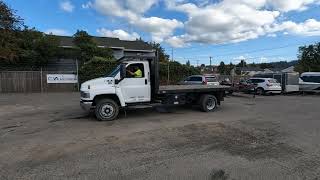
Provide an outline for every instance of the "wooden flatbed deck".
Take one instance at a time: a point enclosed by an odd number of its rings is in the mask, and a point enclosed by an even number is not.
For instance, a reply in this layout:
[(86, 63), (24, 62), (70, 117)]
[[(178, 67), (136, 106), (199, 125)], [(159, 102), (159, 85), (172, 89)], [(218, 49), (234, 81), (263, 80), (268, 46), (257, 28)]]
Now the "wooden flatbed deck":
[(173, 93), (177, 93), (194, 92), (209, 92), (222, 91), (229, 90), (230, 88), (229, 86), (225, 86), (219, 85), (220, 86), (208, 85), (168, 85), (166, 86), (159, 86), (159, 94)]

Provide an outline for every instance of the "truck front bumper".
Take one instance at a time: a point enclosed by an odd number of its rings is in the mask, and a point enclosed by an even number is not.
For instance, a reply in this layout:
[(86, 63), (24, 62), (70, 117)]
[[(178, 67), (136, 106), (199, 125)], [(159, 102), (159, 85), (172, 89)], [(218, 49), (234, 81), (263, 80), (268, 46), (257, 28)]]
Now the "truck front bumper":
[(94, 108), (92, 106), (92, 102), (88, 101), (85, 101), (81, 100), (80, 103), (81, 108), (86, 111), (90, 111), (90, 109)]

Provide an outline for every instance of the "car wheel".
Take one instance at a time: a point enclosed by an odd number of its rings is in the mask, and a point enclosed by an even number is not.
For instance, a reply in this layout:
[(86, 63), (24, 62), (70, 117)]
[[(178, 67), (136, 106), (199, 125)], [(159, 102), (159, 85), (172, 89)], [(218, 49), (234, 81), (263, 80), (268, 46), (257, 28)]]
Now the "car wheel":
[(259, 95), (264, 95), (265, 93), (264, 89), (260, 87), (258, 89), (257, 87), (256, 93)]
[(111, 121), (117, 118), (117, 117), (119, 113), (119, 107), (117, 103), (111, 99), (103, 99), (98, 102), (95, 110), (95, 114), (98, 120), (103, 121)]
[(217, 107), (217, 103), (218, 105), (216, 97), (212, 95), (203, 95), (200, 99), (200, 107), (203, 112), (209, 112), (214, 111)]

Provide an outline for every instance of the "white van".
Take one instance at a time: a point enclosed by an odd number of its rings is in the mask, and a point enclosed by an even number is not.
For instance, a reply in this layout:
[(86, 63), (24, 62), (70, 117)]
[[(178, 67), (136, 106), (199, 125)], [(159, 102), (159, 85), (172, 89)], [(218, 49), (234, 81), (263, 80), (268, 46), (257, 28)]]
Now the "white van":
[(299, 85), (300, 91), (307, 91), (316, 92), (320, 91), (320, 72), (304, 72), (306, 73), (302, 73), (299, 79)]

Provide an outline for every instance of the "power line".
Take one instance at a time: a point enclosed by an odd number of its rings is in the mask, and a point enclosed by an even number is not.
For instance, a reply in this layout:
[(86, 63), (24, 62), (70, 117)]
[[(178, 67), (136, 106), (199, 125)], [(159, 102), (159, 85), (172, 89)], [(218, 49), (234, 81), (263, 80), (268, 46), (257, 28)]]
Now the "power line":
[[(257, 50), (245, 51), (235, 52), (223, 54), (217, 54), (216, 57), (221, 57), (233, 55), (240, 55), (246, 53), (251, 53), (267, 51), (279, 49), (282, 49), (288, 47), (300, 45), (307, 43), (316, 43), (314, 42), (299, 42), (297, 43), (289, 44), (282, 46), (270, 48), (258, 49)], [(202, 56), (186, 57), (183, 58), (190, 58), (188, 59), (193, 58), (206, 58), (211, 56), (208, 55), (204, 55)]]
[(251, 53), (260, 52), (272, 50), (281, 49), (288, 47), (300, 45), (302, 43), (294, 43), (296, 44), (291, 44), (283, 46), (271, 48), (260, 49), (256, 50), (248, 51), (243, 51), (235, 53), (229, 53), (221, 55), (218, 54), (217, 56), (219, 57), (223, 56), (221, 57), (225, 56), (234, 55), (246, 53)]

